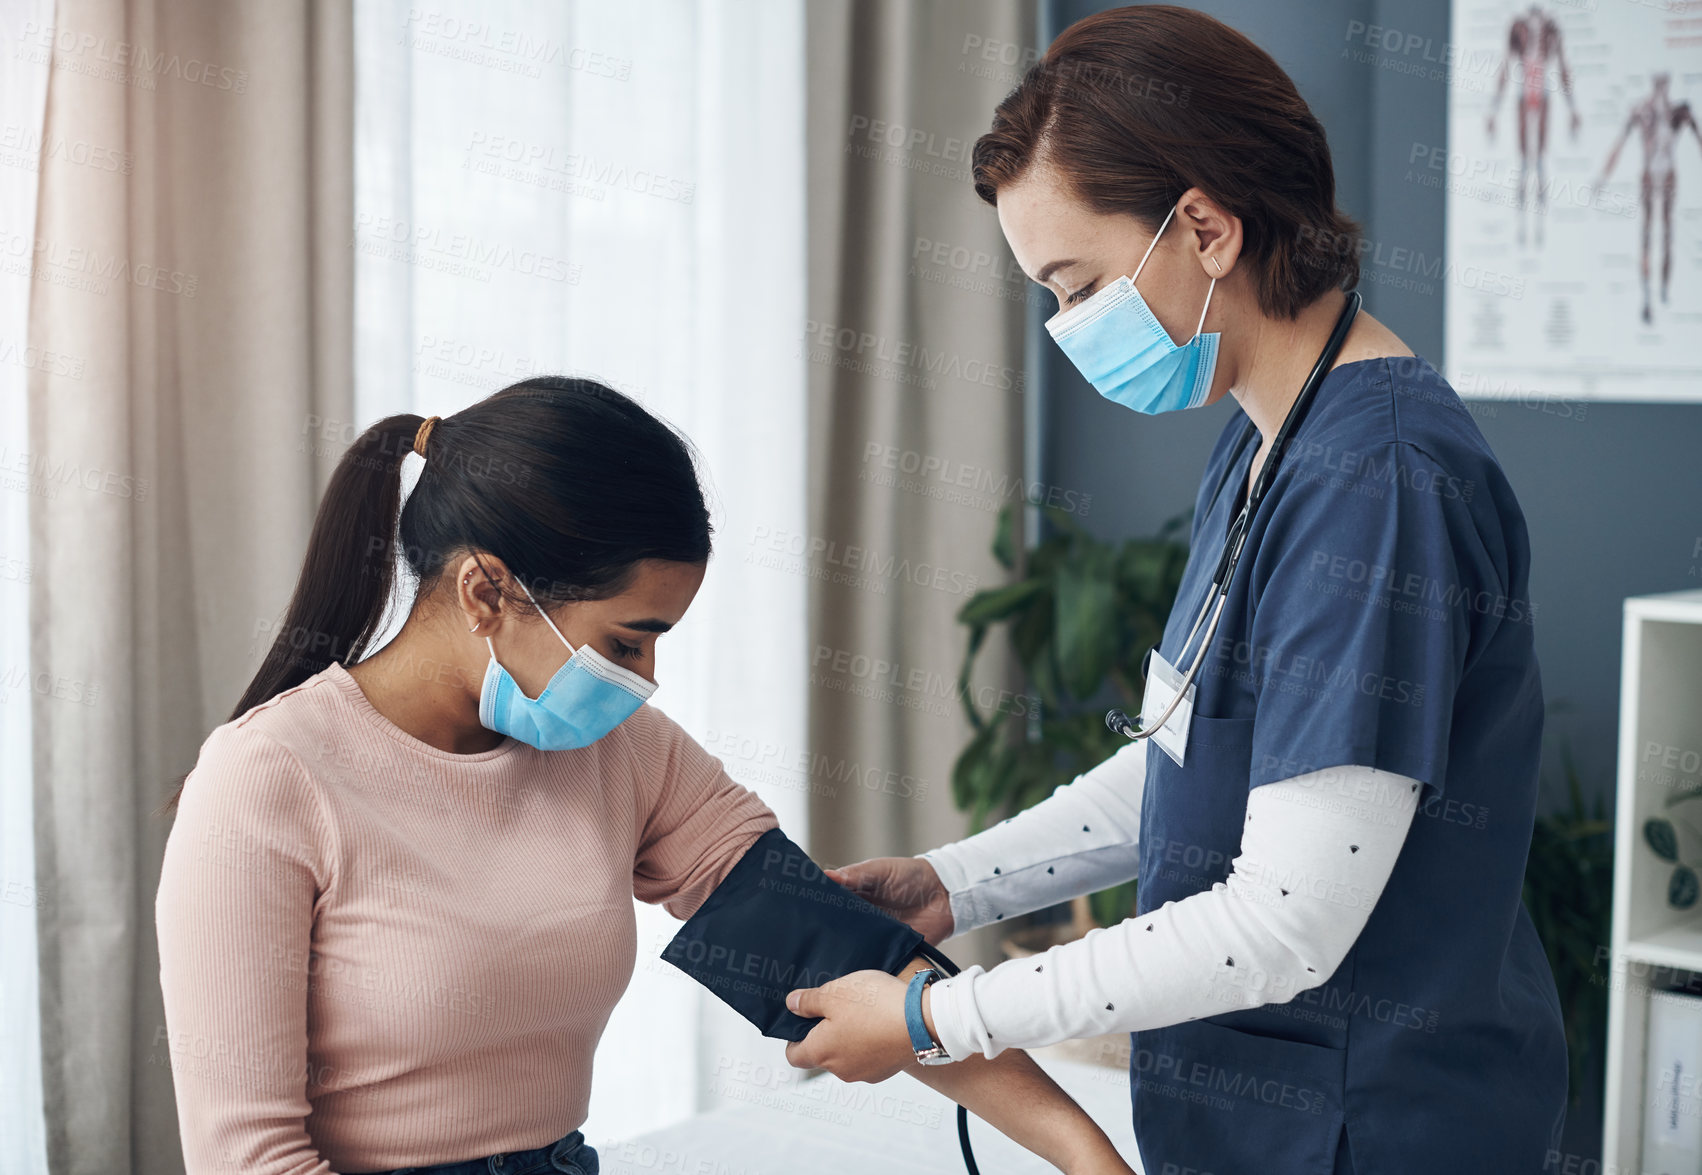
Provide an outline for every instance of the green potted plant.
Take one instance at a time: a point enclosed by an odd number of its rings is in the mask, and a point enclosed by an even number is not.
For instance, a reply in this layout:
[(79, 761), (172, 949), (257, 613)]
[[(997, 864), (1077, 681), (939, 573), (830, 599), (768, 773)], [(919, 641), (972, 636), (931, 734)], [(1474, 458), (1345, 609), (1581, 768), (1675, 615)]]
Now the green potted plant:
[[(1696, 905), (1701, 891), (1695, 862), (1685, 862), (1681, 852), (1679, 830), (1673, 819), (1665, 816), (1656, 816), (1645, 820), (1642, 830), (1645, 843), (1658, 857), (1674, 865), (1667, 887), (1667, 903), (1675, 909), (1690, 909)], [(1663, 806), (1669, 809), (1680, 803), (1702, 797), (1702, 785), (1680, 789), (1667, 798)], [(1693, 825), (1689, 830), (1695, 832)]]
[(1554, 975), (1562, 1011), (1568, 1052), (1572, 1105), (1582, 1104), (1582, 1073), (1604, 1048), (1607, 1016), (1606, 988), (1597, 951), (1610, 940), (1613, 862), (1612, 823), (1607, 819), (1601, 793), (1586, 811), (1580, 781), (1569, 751), (1561, 752), (1568, 799), (1567, 807), (1536, 819), (1525, 874), (1523, 900), (1542, 941)]
[[(959, 695), (974, 734), (953, 765), (952, 786), (956, 806), (969, 813), (973, 829), (1042, 801), (1058, 786), (1109, 757), (1126, 741), (1106, 728), (1102, 716), (1107, 695), (1125, 709), (1138, 710), (1142, 688), (1141, 664), (1147, 650), (1159, 641), (1187, 559), (1187, 544), (1177, 537), (1187, 523), (1187, 513), (1167, 521), (1156, 536), (1108, 543), (1091, 536), (1070, 514), (1048, 507), (1051, 535), (1024, 553), (1014, 548), (1012, 506), (999, 513), (992, 550), (1000, 565), (1016, 574), (1014, 581), (976, 593), (957, 614), (968, 630), (968, 644), (959, 677)], [(990, 630), (1004, 625), (1012, 648), (1038, 705), (1015, 723), (1008, 708), (984, 716), (975, 704), (968, 682)], [(1132, 882), (1090, 896), (1091, 923), (1112, 926), (1133, 912), (1135, 886)], [(1078, 906), (1073, 930), (1083, 931), (1086, 913)]]

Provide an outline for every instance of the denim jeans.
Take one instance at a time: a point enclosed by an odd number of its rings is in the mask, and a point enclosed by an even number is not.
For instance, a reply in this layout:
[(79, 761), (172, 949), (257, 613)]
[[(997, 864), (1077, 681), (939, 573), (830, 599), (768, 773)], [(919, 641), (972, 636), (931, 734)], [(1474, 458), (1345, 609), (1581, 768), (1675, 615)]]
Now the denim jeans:
[(346, 1175), (533, 1175), (537, 1173), (564, 1173), (568, 1175), (598, 1175), (599, 1165), (596, 1150), (584, 1142), (582, 1131), (576, 1130), (556, 1141), (531, 1150), (498, 1153), (485, 1157), (438, 1165), (405, 1167), (383, 1172), (351, 1173)]

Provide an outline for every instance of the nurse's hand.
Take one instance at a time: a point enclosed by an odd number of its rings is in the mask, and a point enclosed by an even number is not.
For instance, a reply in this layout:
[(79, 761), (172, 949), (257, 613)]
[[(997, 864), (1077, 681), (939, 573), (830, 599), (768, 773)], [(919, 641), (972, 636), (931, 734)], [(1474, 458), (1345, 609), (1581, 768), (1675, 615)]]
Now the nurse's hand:
[[(1134, 1175), (1104, 1132), (1023, 1050), (1008, 1047), (991, 1059), (974, 1052), (949, 1064), (926, 1066), (916, 1063), (903, 1018), (903, 1001), (910, 976), (929, 963), (916, 956), (895, 976), (876, 970), (858, 971), (814, 989), (800, 989), (789, 994), (788, 1007), (799, 1015), (824, 1017), (802, 1041), (787, 1044), (786, 1057), (796, 1067), (823, 1067), (845, 1080), (879, 1081), (901, 1070), (962, 1106), (1067, 1175)], [(923, 1021), (938, 1040), (931, 1015), (931, 986), (923, 991)]]
[(845, 1081), (882, 1082), (916, 1060), (905, 1023), (904, 1009), (907, 981), (874, 969), (850, 973), (818, 987), (793, 990), (787, 996), (787, 1009), (804, 1018), (823, 1018), (802, 1040), (788, 1043), (784, 1052), (789, 1063), (798, 1068), (823, 1068)]
[(931, 864), (921, 857), (886, 857), (871, 859), (836, 869), (824, 869), (825, 875), (917, 930), (929, 944), (936, 945), (953, 934), (954, 926), (949, 895)]

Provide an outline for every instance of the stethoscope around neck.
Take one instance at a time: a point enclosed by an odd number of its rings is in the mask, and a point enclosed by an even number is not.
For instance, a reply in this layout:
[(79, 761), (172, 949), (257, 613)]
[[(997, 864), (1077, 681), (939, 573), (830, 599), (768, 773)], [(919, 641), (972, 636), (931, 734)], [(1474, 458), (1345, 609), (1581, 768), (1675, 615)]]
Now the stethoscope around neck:
[[(1108, 728), (1132, 740), (1152, 738), (1186, 697), (1215, 635), (1227, 596), (1228, 589), (1248, 534), (1251, 518), (1257, 510), (1272, 479), (1278, 460), (1289, 442), (1291, 434), (1305, 414), (1323, 378), (1335, 360), (1363, 300), (1356, 289), (1349, 292), (1342, 311), (1320, 355), (1278, 431), (1269, 454), (1242, 507), (1232, 523), (1205, 599), (1188, 635), (1175, 656), (1180, 664), (1209, 612), (1211, 618), (1188, 669), (1163, 712), (1143, 727), (1137, 727), (1123, 710), (1108, 710), (1105, 719)], [(1255, 427), (1250, 421), (1242, 445), (1248, 444)], [(1143, 677), (1147, 666), (1143, 660)]]

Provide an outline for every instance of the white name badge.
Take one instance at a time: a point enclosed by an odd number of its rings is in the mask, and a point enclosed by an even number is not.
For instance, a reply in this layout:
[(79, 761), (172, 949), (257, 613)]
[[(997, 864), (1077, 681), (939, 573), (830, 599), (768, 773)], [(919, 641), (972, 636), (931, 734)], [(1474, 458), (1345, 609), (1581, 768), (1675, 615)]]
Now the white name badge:
[[(1162, 714), (1175, 696), (1183, 678), (1154, 647), (1151, 654), (1141, 712), (1143, 730)], [(1189, 726), (1197, 688), (1195, 683), (1190, 683), (1184, 697), (1151, 739), (1179, 766), (1183, 766)]]

